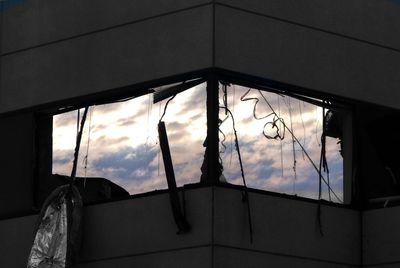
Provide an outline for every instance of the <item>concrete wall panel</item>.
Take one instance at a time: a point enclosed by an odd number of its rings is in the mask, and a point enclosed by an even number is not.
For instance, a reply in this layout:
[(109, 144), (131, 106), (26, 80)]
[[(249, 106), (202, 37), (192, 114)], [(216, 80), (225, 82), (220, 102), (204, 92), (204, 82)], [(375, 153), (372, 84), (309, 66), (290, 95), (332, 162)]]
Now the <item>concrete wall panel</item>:
[[(363, 251), (364, 263), (367, 265), (373, 265), (377, 267), (393, 267), (400, 267), (400, 256), (399, 252), (400, 244), (400, 207), (392, 207), (390, 208), (385, 208), (367, 211), (364, 213), (363, 220)], [(389, 263), (394, 266), (383, 266)]]
[(2, 31), (3, 39), (3, 47), (2, 54), (32, 47), (86, 33), (99, 30), (117, 25), (136, 21), (189, 8), (209, 2), (209, 0), (180, 0), (176, 1), (168, 0), (160, 0), (156, 2), (149, 1), (127, 0), (120, 0), (117, 2), (104, 0), (92, 1), (84, 1), (74, 0), (70, 1), (56, 0), (27, 0), (20, 1), (12, 7), (4, 11), (4, 26)]
[[(176, 226), (172, 214), (168, 194), (158, 194), (134, 199), (89, 206), (84, 209), (83, 228), (83, 240), (80, 259), (83, 265), (77, 267), (109, 267), (114, 264), (118, 267), (129, 267), (134, 264), (138, 267), (174, 267), (172, 266), (163, 266), (162, 263), (171, 263), (175, 261), (183, 267), (207, 267), (203, 264), (210, 264), (211, 225), (212, 221), (211, 214), (212, 197), (210, 188), (186, 190), (186, 209), (188, 221), (191, 225), (192, 229), (189, 233), (178, 235)], [(37, 215), (0, 221), (0, 262), (2, 267), (24, 267), (33, 241), (35, 223)], [(197, 262), (199, 266), (191, 265)], [(169, 255), (171, 259), (167, 261)]]
[(27, 217), (17, 218), (6, 220), (0, 220), (0, 253), (0, 263), (2, 267), (26, 267), (26, 263), (28, 258), (33, 240), (33, 235), (34, 229), (36, 222), (37, 216), (29, 216)]
[(334, 262), (351, 265), (359, 265), (359, 254), (360, 250), (359, 213), (353, 210), (326, 206), (322, 206), (322, 228), (324, 235), (320, 235), (317, 223), (317, 205), (313, 203), (292, 200), (260, 194), (250, 193), (250, 201), (253, 229), (253, 243), (250, 243), (249, 232), (249, 227), (246, 204), (242, 203), (242, 192), (228, 189), (216, 188), (215, 193), (214, 225), (215, 243), (223, 246), (246, 249), (252, 251), (268, 252), (274, 254), (281, 254), (298, 258), (308, 258), (325, 262)]
[(217, 6), (216, 13), (216, 66), (244, 73), (287, 83), (307, 88), (321, 92), (389, 106), (400, 109), (400, 105), (398, 101), (400, 94), (398, 87), (400, 83), (400, 53), (349, 39), (283, 22), (231, 8)]
[(115, 258), (126, 255), (135, 255), (164, 250), (170, 250), (174, 249), (207, 245), (211, 244), (211, 189), (199, 189), (186, 192), (186, 206), (188, 222), (192, 225), (192, 231), (186, 234), (177, 235), (177, 228), (173, 218), (170, 206), (168, 194), (157, 195), (148, 197), (88, 207), (85, 211), (84, 240), (82, 251), (82, 260), (85, 261), (107, 258)]
[(277, 255), (247, 250), (231, 248), (217, 247), (216, 246), (214, 254), (214, 268), (221, 268), (228, 267), (232, 268), (253, 267), (284, 268), (302, 267), (313, 268), (339, 268), (360, 267), (356, 265), (349, 265), (338, 263), (326, 262), (303, 258), (298, 258), (290, 256), (281, 255)]
[(212, 63), (212, 10), (210, 6), (190, 10), (132, 24), (87, 36), (49, 45), (2, 57), (0, 93), (0, 112), (8, 111), (97, 92), (200, 69), (210, 67)]
[(0, 182), (0, 217), (8, 217), (19, 214), (31, 212), (34, 206), (34, 166), (35, 156), (34, 157), (35, 128), (34, 115), (29, 113), (27, 114), (22, 114), (9, 117), (4, 117), (0, 118), (0, 125), (2, 130), (0, 133), (0, 146), (2, 149), (0, 156), (0, 167), (1, 171)]
[(301, 1), (293, 0), (274, 0), (270, 1), (256, 0), (243, 1), (239, 0), (217, 0), (217, 3), (231, 6), (272, 17), (335, 33), (393, 48), (400, 49), (400, 18), (400, 3), (395, 0), (386, 0), (382, 1), (370, 0), (305, 0)]

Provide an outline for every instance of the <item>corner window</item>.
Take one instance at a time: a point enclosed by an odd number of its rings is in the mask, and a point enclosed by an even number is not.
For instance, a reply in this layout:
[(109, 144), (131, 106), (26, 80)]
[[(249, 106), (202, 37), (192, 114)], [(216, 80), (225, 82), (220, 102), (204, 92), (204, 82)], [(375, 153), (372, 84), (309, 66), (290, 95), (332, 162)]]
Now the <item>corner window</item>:
[[(345, 141), (346, 111), (333, 105), (329, 102), (275, 90), (251, 88), (224, 82), (219, 84), (219, 112), (207, 110), (207, 82), (192, 85), (188, 81), (180, 90), (170, 91), (173, 85), (151, 89), (148, 94), (114, 103), (91, 106), (84, 130), (81, 144), (77, 175), (83, 186), (100, 180), (109, 182), (114, 186), (128, 195), (137, 194), (167, 188), (167, 184), (157, 129), (157, 125), (161, 117), (166, 125), (176, 182), (178, 186), (199, 182), (207, 165), (204, 165), (207, 142), (207, 128), (213, 127), (219, 131), (219, 161), (218, 165), (223, 168), (222, 176), (214, 181), (234, 185), (243, 185), (241, 165), (248, 187), (268, 191), (314, 199), (323, 199), (334, 202), (342, 203), (344, 198), (345, 171), (351, 157), (350, 144)], [(53, 115), (52, 171), (53, 177), (67, 176), (71, 173), (79, 110), (64, 112)], [(218, 113), (219, 126), (210, 126), (207, 120), (207, 113)], [(241, 160), (238, 154), (236, 139), (241, 153)]]

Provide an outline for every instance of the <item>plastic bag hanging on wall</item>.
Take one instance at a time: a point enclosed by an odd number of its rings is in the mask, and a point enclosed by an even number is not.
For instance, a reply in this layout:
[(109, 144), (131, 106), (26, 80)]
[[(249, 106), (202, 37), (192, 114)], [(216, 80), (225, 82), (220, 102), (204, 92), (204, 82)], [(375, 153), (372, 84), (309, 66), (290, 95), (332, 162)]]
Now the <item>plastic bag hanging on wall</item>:
[[(36, 234), (32, 248), (28, 259), (27, 268), (68, 268), (75, 260), (80, 246), (82, 209), (82, 199), (77, 189), (74, 185), (76, 174), (79, 151), (83, 130), (89, 107), (85, 107), (77, 135), (73, 165), (70, 180), (70, 184), (62, 186), (53, 191), (47, 199), (44, 204), (38, 219), (38, 224), (36, 230)], [(78, 109), (78, 121), (79, 123), (80, 113)]]
[(75, 186), (64, 185), (58, 188), (48, 197), (39, 215), (34, 242), (28, 260), (27, 268), (68, 268), (70, 264), (74, 261), (80, 242), (80, 228), (82, 204), (81, 196)]

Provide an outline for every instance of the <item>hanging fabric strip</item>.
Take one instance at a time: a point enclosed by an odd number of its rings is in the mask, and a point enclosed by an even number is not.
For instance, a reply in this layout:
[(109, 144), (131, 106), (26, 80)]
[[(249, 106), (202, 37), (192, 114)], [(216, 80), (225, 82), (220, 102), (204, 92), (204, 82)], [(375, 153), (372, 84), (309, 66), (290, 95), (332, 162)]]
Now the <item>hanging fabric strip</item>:
[(172, 162), (167, 134), (165, 124), (163, 121), (159, 121), (158, 127), (160, 146), (163, 158), (168, 187), (169, 192), (170, 202), (175, 222), (178, 228), (177, 234), (180, 234), (189, 232), (191, 228), (190, 224), (187, 221), (185, 215), (185, 203), (184, 201), (183, 213), (179, 198), (178, 193), (173, 166)]

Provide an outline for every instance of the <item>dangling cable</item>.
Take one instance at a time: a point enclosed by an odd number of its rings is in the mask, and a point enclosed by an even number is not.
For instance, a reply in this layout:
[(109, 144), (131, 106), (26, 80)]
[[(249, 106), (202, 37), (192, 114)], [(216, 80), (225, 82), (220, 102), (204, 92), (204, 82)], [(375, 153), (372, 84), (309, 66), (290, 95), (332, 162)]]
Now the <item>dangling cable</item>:
[(291, 99), (289, 96), (288, 101), (288, 103), (285, 102), (287, 106), (289, 112), (290, 124), (291, 133), (292, 139), (292, 144), (293, 162), (293, 168), (294, 176), (293, 187), (293, 191), (294, 195), (296, 192), (296, 188), (295, 190), (297, 179), (297, 172), (296, 168), (297, 164), (296, 157), (295, 143), (293, 126), (292, 113)]
[(148, 145), (150, 137), (150, 118), (152, 113), (153, 101), (151, 99), (152, 94), (150, 94), (150, 90), (151, 91), (149, 88), (148, 97), (147, 115), (147, 120), (146, 129), (147, 135), (145, 143), (145, 150), (147, 154), (148, 150), (149, 145)]
[[(166, 113), (167, 109), (167, 108), (169, 104), (176, 96), (176, 94), (174, 95), (169, 99), (168, 100), (165, 105), (164, 108), (163, 112), (159, 120), (159, 125), (162, 121), (162, 120)], [(158, 161), (158, 177), (160, 174), (160, 154), (159, 152)], [(161, 106), (158, 108), (161, 109)], [(161, 111), (160, 109), (159, 112)]]
[[(74, 185), (75, 180), (81, 140), (85, 122), (89, 107), (85, 107), (84, 113), (80, 123), (80, 127), (76, 136), (76, 143), (72, 168), (69, 185), (64, 185), (57, 188), (47, 197), (39, 214), (37, 226), (35, 232), (36, 233), (29, 257), (27, 267), (37, 267), (38, 262), (40, 267), (65, 267), (74, 266), (75, 261), (80, 248), (81, 236), (82, 203), (82, 199), (78, 190)], [(79, 120), (80, 114), (78, 111), (77, 117)]]
[[(306, 147), (306, 129), (303, 116), (303, 112), (301, 106), (301, 101), (299, 100), (298, 99), (299, 110), (302, 124), (303, 130), (303, 147)], [(305, 160), (304, 152), (302, 151), (303, 160)], [(303, 105), (304, 105), (304, 101), (302, 101)]]
[[(333, 190), (327, 181), (322, 175), (318, 168), (307, 152), (305, 148), (297, 138), (294, 133), (286, 124), (283, 119), (279, 117), (279, 116), (275, 111), (264, 95), (261, 90), (257, 90), (266, 103), (272, 112), (266, 116), (258, 117), (255, 112), (257, 103), (259, 102), (258, 98), (252, 97), (254, 98), (246, 97), (251, 89), (249, 89), (241, 98), (242, 101), (252, 100), (256, 101), (255, 105), (253, 109), (253, 117), (257, 119), (267, 118), (265, 117), (273, 116), (272, 122), (267, 122), (264, 126), (264, 136), (269, 139), (284, 139), (284, 131), (287, 130), (291, 135), (294, 140), (299, 146), (304, 153), (307, 158), (314, 168), (317, 173), (321, 175), (322, 181), (326, 184), (328, 188), (340, 203), (344, 203), (342, 201)], [(265, 133), (265, 127), (269, 124), (271, 124), (273, 129), (274, 128), (278, 130), (275, 136), (271, 136)], [(278, 124), (282, 124), (284, 126), (282, 135), (278, 125)]]
[(77, 109), (77, 114), (76, 129), (76, 134), (77, 136), (79, 132), (80, 118), (80, 109)]
[[(73, 185), (76, 177), (77, 166), (79, 154), (80, 145), (82, 137), (83, 130), (87, 115), (88, 111), (88, 106), (86, 106), (80, 124), (80, 128), (76, 139), (76, 143), (74, 155), (73, 165), (70, 178), (70, 187), (72, 188)], [(78, 116), (79, 118), (79, 114), (78, 112)]]
[[(318, 168), (312, 159), (303, 146), (294, 134), (295, 133), (292, 133), (288, 126), (282, 120), (282, 123), (285, 129), (292, 135), (296, 142), (304, 152), (306, 157), (312, 165), (315, 170), (318, 174), (320, 174), (322, 180), (327, 186), (335, 197), (340, 203), (344, 203), (343, 202), (337, 195), (333, 190), (325, 179), (322, 175)], [(264, 100), (276, 116), (278, 116), (273, 108), (266, 98), (262, 93), (260, 89), (259, 91), (260, 95), (262, 96)]]
[[(158, 147), (159, 147), (157, 154), (158, 153), (157, 161), (158, 169), (158, 178), (160, 175), (160, 162), (161, 152), (160, 154), (161, 149), (159, 145)], [(161, 101), (159, 104), (159, 118), (161, 115)]]
[[(221, 130), (219, 128), (219, 132), (222, 136), (222, 139), (220, 143), (221, 143), (222, 149), (219, 150), (218, 159), (219, 157), (219, 162), (221, 166), (222, 168), (223, 166), (223, 160), (221, 156), (221, 154), (225, 153), (226, 149), (226, 145), (224, 143), (226, 139), (226, 137), (225, 133)], [(223, 124), (222, 123), (222, 121), (219, 121), (219, 125)]]
[[(219, 128), (219, 133), (221, 133), (222, 137), (222, 140), (220, 141), (222, 148), (220, 151), (220, 154), (225, 153), (226, 149), (227, 148), (225, 144), (226, 138), (226, 136), (224, 132)], [(219, 120), (219, 127), (230, 117), (228, 116), (226, 116), (223, 120)]]
[(253, 240), (253, 234), (252, 221), (248, 191), (243, 166), (238, 140), (234, 117), (231, 111), (226, 107), (222, 107), (220, 106), (221, 109), (225, 109), (225, 111), (227, 111), (231, 117), (232, 121), (232, 125), (234, 133), (236, 151), (237, 151), (240, 167), (243, 185), (244, 185), (244, 191), (242, 194), (242, 201), (246, 203), (247, 204), (248, 216), (249, 227), (250, 241), (252, 244)]
[[(303, 146), (290, 129), (283, 123), (285, 128), (289, 131), (298, 144), (304, 152), (316, 171), (318, 172), (319, 176), (319, 199), (317, 209), (317, 218), (319, 229), (321, 236), (323, 236), (322, 224), (321, 217), (321, 201), (322, 185), (322, 181), (327, 185), (328, 189), (332, 192), (339, 202), (343, 203), (342, 202), (341, 200), (331, 188), (330, 184), (326, 181), (322, 175), (322, 169), (321, 171), (323, 149), (321, 149), (321, 155), (320, 168), (318, 169), (313, 161)], [(265, 97), (262, 93), (263, 92), (259, 91), (261, 95), (264, 99), (267, 104), (274, 113), (275, 113), (273, 108)]]
[(319, 180), (318, 197), (317, 216), (317, 221), (319, 229), (320, 235), (322, 236), (324, 235), (322, 226), (321, 213), (321, 206), (322, 188), (322, 166), (323, 150), (323, 146), (321, 146), (321, 151), (319, 167)]
[[(284, 167), (283, 150), (283, 141), (284, 140), (280, 139), (280, 153), (281, 169), (281, 177), (283, 180), (284, 176)], [(277, 116), (281, 117), (280, 102), (280, 97), (278, 94), (277, 96), (278, 102), (277, 100), (278, 105), (278, 109), (279, 115)]]
[(226, 116), (228, 112), (227, 111), (228, 107), (227, 92), (227, 84), (223, 84), (222, 88), (223, 94), (223, 106), (226, 107), (225, 110), (225, 114)]
[(166, 113), (169, 102), (173, 100), (176, 96), (176, 94), (174, 95), (169, 99), (168, 100), (165, 105), (164, 108), (163, 114), (162, 115), (160, 119), (159, 118), (159, 122), (161, 122)]
[(94, 106), (88, 109), (90, 109), (89, 118), (88, 134), (87, 143), (86, 154), (84, 158), (84, 188), (86, 187), (87, 173), (88, 159), (89, 155), (90, 139), (91, 133), (92, 119), (93, 111), (95, 107)]
[[(323, 128), (321, 138), (321, 143), (322, 147), (321, 149), (322, 153), (321, 158), (322, 156), (322, 163), (324, 172), (327, 174), (327, 180), (329, 187), (330, 185), (330, 177), (329, 168), (326, 156), (326, 134), (327, 124), (325, 112), (325, 108), (323, 108), (323, 122), (322, 124)], [(328, 191), (329, 201), (331, 201), (331, 189), (332, 188), (328, 187)]]
[[(275, 140), (279, 139), (283, 140), (285, 135), (285, 129), (283, 129), (282, 133), (278, 125), (284, 121), (283, 118), (279, 117), (276, 113), (272, 112), (264, 116), (259, 117), (256, 112), (258, 103), (259, 103), (259, 99), (256, 97), (247, 97), (251, 89), (250, 88), (241, 96), (240, 100), (243, 101), (249, 101), (254, 100), (255, 102), (253, 108), (253, 117), (257, 120), (262, 120), (267, 118), (272, 117), (272, 119), (264, 124), (263, 130), (263, 134), (265, 138), (270, 139), (275, 139)], [(271, 129), (276, 129), (276, 133), (275, 135), (267, 133), (265, 128), (270, 125), (271, 125)]]
[(255, 97), (247, 97), (247, 96), (251, 90), (251, 88), (250, 88), (241, 96), (240, 100), (243, 101), (249, 101), (254, 100), (255, 102), (254, 106), (253, 107), (253, 117), (257, 120), (259, 120), (267, 118), (273, 115), (274, 115), (274, 113), (270, 113), (264, 116), (258, 117), (256, 112), (257, 106), (259, 102), (259, 99)]
[(226, 137), (225, 133), (221, 130), (220, 126), (227, 120), (229, 116), (227, 114), (228, 113), (227, 110), (227, 86), (225, 83), (222, 88), (223, 94), (223, 104), (225, 108), (226, 106), (225, 112), (226, 116), (227, 115), (223, 120), (219, 119), (218, 130), (219, 132), (222, 136), (222, 138), (220, 142), (222, 148), (219, 151), (219, 157), (220, 163), (223, 167), (223, 161), (221, 155), (222, 154), (226, 152), (226, 144), (225, 146)]
[(326, 131), (327, 125), (325, 113), (325, 109), (323, 106), (322, 111), (322, 117), (323, 119), (322, 124), (321, 145), (320, 163), (319, 166), (319, 189), (318, 200), (319, 198), (318, 206), (317, 217), (320, 233), (323, 237), (322, 223), (321, 218), (321, 208), (322, 188), (322, 169), (327, 175), (327, 181), (328, 191), (329, 201), (331, 201), (331, 191), (334, 193), (330, 186), (329, 170), (328, 163), (326, 157)]
[(319, 126), (318, 121), (318, 107), (316, 107), (315, 120), (315, 136), (318, 146), (321, 146), (320, 141), (320, 139), (318, 137), (318, 124)]
[[(233, 84), (232, 88), (233, 87), (232, 105), (232, 112), (234, 115), (235, 111), (235, 100), (236, 92), (236, 88)], [(232, 163), (233, 149), (233, 135), (229, 135), (231, 136), (230, 145), (230, 160), (229, 165), (230, 167)]]

